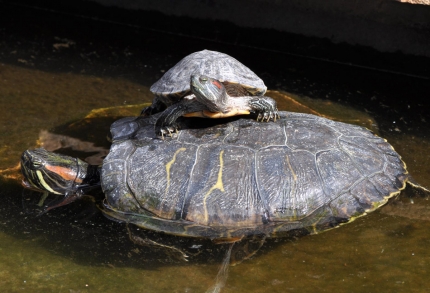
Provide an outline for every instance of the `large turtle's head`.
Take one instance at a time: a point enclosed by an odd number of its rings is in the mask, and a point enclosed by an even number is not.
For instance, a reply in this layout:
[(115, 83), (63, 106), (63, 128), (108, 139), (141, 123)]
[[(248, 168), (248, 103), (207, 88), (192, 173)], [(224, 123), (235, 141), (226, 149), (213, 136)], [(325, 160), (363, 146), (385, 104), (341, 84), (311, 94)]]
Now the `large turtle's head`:
[(216, 112), (220, 111), (224, 108), (227, 101), (227, 94), (225, 86), (218, 80), (209, 77), (204, 75), (191, 75), (190, 84), (191, 92), (195, 95), (197, 100), (201, 103), (207, 106), (211, 111)]
[(32, 150), (28, 150), (23, 153), (21, 157), (21, 170), (24, 177), (23, 181), (23, 185), (28, 188), (56, 194), (68, 194), (75, 193), (80, 189), (81, 189), (87, 175), (88, 164), (79, 159), (47, 151), (42, 148)]

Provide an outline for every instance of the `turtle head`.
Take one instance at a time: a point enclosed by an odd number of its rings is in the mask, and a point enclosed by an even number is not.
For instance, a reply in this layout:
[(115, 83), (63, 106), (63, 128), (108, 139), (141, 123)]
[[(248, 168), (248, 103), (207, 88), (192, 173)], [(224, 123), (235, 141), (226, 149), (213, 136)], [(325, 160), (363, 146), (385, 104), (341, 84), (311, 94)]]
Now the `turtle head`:
[(225, 86), (218, 80), (209, 77), (204, 75), (191, 75), (190, 86), (192, 92), (196, 97), (197, 100), (208, 107), (210, 111), (217, 112), (223, 112), (227, 107), (228, 96), (226, 90)]
[(86, 183), (86, 179), (89, 165), (81, 160), (79, 159), (47, 151), (42, 148), (32, 150), (28, 150), (23, 153), (21, 157), (21, 170), (24, 178), (23, 181), (23, 185), (27, 188), (33, 189), (44, 192), (67, 195), (77, 193)]

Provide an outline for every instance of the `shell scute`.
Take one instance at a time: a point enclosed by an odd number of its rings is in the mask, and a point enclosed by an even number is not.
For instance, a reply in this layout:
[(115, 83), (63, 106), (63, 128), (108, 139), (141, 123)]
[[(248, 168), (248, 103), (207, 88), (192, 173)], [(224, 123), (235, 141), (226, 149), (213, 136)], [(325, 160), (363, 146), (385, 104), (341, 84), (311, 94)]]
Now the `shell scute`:
[(250, 95), (254, 95), (258, 96), (262, 95), (266, 92), (267, 88), (264, 83), (254, 72), (234, 58), (226, 54), (214, 51), (206, 50), (202, 50), (188, 55), (171, 68), (156, 82), (151, 86), (150, 91), (156, 95), (161, 97), (165, 96), (171, 99), (178, 99), (186, 95), (190, 90), (190, 75), (205, 75), (223, 82), (240, 85), (248, 91)]
[[(111, 217), (129, 221), (146, 228), (184, 236), (221, 238), (263, 233), (277, 235), (293, 230), (309, 233), (315, 233), (350, 221), (382, 205), (402, 189), (409, 178), (403, 162), (400, 157), (387, 142), (361, 127), (333, 121), (307, 114), (280, 112), (281, 118), (275, 122), (261, 123), (248, 119), (240, 119), (206, 128), (184, 128), (176, 135), (163, 141), (153, 137), (154, 117), (148, 117), (148, 123), (141, 123), (133, 138), (116, 141), (114, 135), (114, 142), (103, 166), (102, 186), (106, 194)], [(116, 130), (121, 128), (120, 121), (114, 125)], [(130, 123), (130, 119), (124, 119), (124, 123)]]

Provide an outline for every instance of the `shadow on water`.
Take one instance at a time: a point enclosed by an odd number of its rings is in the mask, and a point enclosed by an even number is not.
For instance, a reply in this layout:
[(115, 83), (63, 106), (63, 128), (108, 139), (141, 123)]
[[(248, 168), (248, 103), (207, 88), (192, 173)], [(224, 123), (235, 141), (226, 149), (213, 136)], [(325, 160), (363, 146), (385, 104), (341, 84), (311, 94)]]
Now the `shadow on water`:
[[(223, 258), (229, 246), (228, 244), (215, 244), (211, 240), (179, 237), (140, 229), (133, 225), (128, 226), (124, 223), (115, 222), (105, 218), (98, 207), (105, 196), (100, 192), (90, 196), (85, 196), (66, 206), (56, 208), (42, 213), (41, 203), (42, 193), (25, 189), (15, 180), (1, 178), (0, 183), (2, 187), (1, 195), (2, 201), (0, 219), (2, 226), (2, 231), (33, 246), (39, 246), (52, 254), (61, 256), (78, 264), (87, 266), (131, 267), (149, 270), (155, 270), (160, 267), (167, 265), (219, 264)], [(128, 228), (134, 236), (150, 239), (164, 245), (179, 248), (189, 256), (187, 263), (169, 249), (135, 244), (129, 239)], [(268, 239), (257, 255), (261, 255), (287, 241), (292, 241), (301, 235), (297, 233), (279, 240)], [(44, 204), (61, 199), (62, 196), (51, 195), (44, 200)]]
[[(40, 247), (54, 257), (60, 257), (83, 267), (115, 269), (137, 269), (141, 272), (155, 271), (161, 277), (164, 269), (169, 267), (183, 270), (194, 269), (199, 266), (214, 265), (218, 267), (228, 249), (228, 245), (217, 245), (208, 240), (200, 240), (166, 235), (130, 227), (134, 234), (183, 249), (190, 255), (188, 263), (178, 259), (167, 250), (137, 245), (130, 241), (125, 224), (111, 221), (104, 217), (96, 205), (103, 196), (85, 197), (69, 205), (51, 210), (43, 215), (37, 216), (31, 206), (37, 203), (40, 195), (25, 191), (15, 180), (0, 179), (2, 204), (0, 208), (0, 220), (3, 232), (12, 236), (20, 242), (29, 245), (30, 250)], [(281, 276), (303, 275), (313, 282), (319, 279), (334, 278), (333, 274), (323, 269), (324, 266), (335, 268), (339, 260), (329, 259), (331, 254), (338, 255), (345, 265), (348, 272), (365, 276), (372, 272), (371, 258), (381, 265), (387, 260), (383, 249), (388, 249), (387, 253), (395, 254), (396, 245), (392, 246), (387, 241), (402, 244), (408, 243), (408, 239), (427, 245), (430, 240), (424, 235), (417, 237), (430, 220), (428, 196), (408, 188), (401, 195), (379, 211), (367, 216), (365, 221), (349, 224), (347, 230), (336, 229), (317, 236), (309, 236), (302, 239), (297, 236), (285, 238), (268, 239), (256, 256), (239, 265), (238, 269), (230, 279), (231, 283), (228, 288), (234, 289), (239, 279), (249, 280), (249, 275), (241, 276), (240, 270), (247, 274), (253, 273), (252, 266), (260, 275), (265, 268), (274, 275), (266, 278), (276, 290), (278, 284), (286, 282), (295, 287), (303, 287), (285, 280)], [(365, 254), (369, 251), (370, 255), (360, 260), (348, 254), (363, 241), (370, 242), (358, 250)], [(274, 273), (275, 268), (267, 267), (272, 261), (274, 266), (283, 263), (284, 274)], [(50, 265), (50, 257), (40, 260), (40, 265)], [(301, 259), (311, 262), (312, 266), (307, 269)], [(215, 278), (216, 271), (212, 271), (209, 281)], [(380, 252), (382, 256), (374, 255), (375, 248)], [(372, 241), (369, 237), (377, 236), (378, 241)], [(380, 262), (373, 258), (385, 256)], [(421, 261), (419, 268), (426, 269)], [(422, 255), (422, 249), (414, 252)], [(340, 242), (334, 244), (332, 240)], [(336, 282), (330, 284), (335, 287)], [(402, 249), (399, 254), (404, 254)]]

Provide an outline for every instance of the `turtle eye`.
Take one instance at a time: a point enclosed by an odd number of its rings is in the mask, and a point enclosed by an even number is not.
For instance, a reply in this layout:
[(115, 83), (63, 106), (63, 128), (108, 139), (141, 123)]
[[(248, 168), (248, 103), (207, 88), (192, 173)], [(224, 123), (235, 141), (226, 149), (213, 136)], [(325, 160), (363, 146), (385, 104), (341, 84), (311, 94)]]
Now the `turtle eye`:
[(35, 161), (34, 159), (30, 165), (31, 169), (39, 169), (43, 167), (43, 165), (41, 161), (35, 159)]
[(205, 82), (209, 79), (205, 76), (201, 76), (200, 79), (201, 82)]

